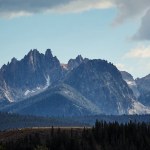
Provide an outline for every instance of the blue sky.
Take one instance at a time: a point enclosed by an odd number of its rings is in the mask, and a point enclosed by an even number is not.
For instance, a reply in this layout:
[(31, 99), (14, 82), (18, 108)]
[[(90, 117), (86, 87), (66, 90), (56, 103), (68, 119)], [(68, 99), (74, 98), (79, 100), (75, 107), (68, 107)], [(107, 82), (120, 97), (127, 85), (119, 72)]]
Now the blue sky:
[(7, 0), (2, 0), (0, 3), (0, 57), (1, 55), (0, 66), (10, 61), (12, 57), (20, 59), (32, 49), (36, 48), (43, 54), (47, 48), (51, 48), (54, 55), (56, 55), (62, 63), (66, 63), (71, 58), (75, 58), (79, 53), (84, 57), (102, 59), (106, 59), (116, 65), (121, 70), (125, 70), (131, 73), (135, 77), (142, 77), (150, 73), (150, 47), (149, 43), (150, 37), (150, 32), (147, 28), (150, 26), (149, 15), (149, 8), (150, 4), (148, 0), (140, 1), (142, 0), (92, 0), (94, 1), (86, 0), (62, 0), (52, 1), (44, 0), (43, 3), (38, 0), (37, 1), (33, 0), (28, 1), (22, 0), (12, 0), (12, 4)]

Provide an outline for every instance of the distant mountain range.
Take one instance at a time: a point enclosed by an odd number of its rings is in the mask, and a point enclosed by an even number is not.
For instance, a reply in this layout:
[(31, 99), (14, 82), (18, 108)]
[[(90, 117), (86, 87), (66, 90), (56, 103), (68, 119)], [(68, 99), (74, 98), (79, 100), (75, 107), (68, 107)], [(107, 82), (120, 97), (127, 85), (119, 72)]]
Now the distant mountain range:
[(12, 59), (11, 62), (6, 65), (3, 65), (0, 71), (0, 111), (13, 112), (21, 114), (25, 114), (43, 116), (78, 116), (102, 114), (111, 114), (115, 115), (126, 114), (146, 114), (150, 113), (150, 103), (149, 99), (150, 95), (150, 75), (143, 78), (134, 80), (130, 74), (126, 72), (120, 72), (113, 64), (108, 62), (104, 60), (98, 59), (91, 60), (87, 58), (84, 58), (80, 55), (74, 59), (70, 59), (67, 64), (61, 64), (57, 57), (53, 56), (51, 50), (49, 49), (46, 50), (45, 54), (41, 54), (38, 50), (34, 49), (29, 52), (24, 58), (19, 61), (15, 58)]

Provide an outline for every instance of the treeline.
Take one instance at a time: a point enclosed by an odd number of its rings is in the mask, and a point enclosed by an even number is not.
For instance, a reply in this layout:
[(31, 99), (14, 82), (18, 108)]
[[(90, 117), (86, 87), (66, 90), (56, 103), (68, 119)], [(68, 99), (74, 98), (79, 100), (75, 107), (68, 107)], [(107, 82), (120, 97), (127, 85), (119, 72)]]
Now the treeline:
[(79, 129), (71, 128), (66, 129), (54, 128), (53, 127), (44, 132), (38, 131), (30, 133), (22, 137), (17, 139), (14, 138), (10, 140), (4, 140), (0, 142), (0, 150), (150, 150), (150, 124), (130, 122), (125, 124), (120, 124), (116, 122), (112, 123), (109, 123), (96, 121), (95, 126), (92, 128), (77, 128)]
[(83, 124), (87, 124), (92, 126), (94, 125), (96, 120), (102, 121), (102, 120), (107, 122), (107, 123), (111, 122), (115, 122), (115, 121), (121, 124), (121, 123), (126, 124), (124, 123), (129, 123), (130, 121), (135, 122), (139, 122), (143, 123), (141, 122), (149, 123), (150, 121), (150, 115), (148, 114), (138, 115), (134, 114), (136, 115), (109, 115), (99, 114), (101, 115), (85, 116), (73, 117), (74, 120), (78, 122), (81, 122)]
[(87, 125), (76, 121), (71, 118), (49, 117), (42, 117), (27, 115), (12, 114), (7, 112), (0, 112), (0, 131), (5, 130), (10, 130), (18, 128), (23, 128), (36, 127), (40, 127), (57, 126), (82, 126)]
[(130, 121), (135, 122), (142, 122), (149, 123), (150, 121), (150, 115), (123, 115), (119, 116), (111, 115), (100, 115), (90, 116), (64, 117), (42, 117), (26, 115), (13, 114), (5, 112), (0, 112), (0, 130), (9, 130), (17, 128), (23, 128), (34, 127), (38, 127), (57, 126), (93, 126), (95, 123), (96, 119), (101, 120), (103, 120), (107, 122), (114, 122), (116, 121), (121, 124), (121, 123), (126, 124), (124, 123), (129, 123)]

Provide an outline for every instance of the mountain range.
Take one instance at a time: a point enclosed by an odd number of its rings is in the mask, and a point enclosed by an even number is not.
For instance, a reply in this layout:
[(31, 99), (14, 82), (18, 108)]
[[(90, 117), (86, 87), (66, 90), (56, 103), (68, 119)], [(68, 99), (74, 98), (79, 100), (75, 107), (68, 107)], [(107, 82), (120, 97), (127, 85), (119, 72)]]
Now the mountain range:
[(134, 80), (131, 74), (127, 72), (123, 71), (119, 71), (113, 64), (106, 61), (107, 60), (95, 59), (91, 60), (87, 58), (84, 58), (80, 55), (74, 59), (70, 59), (67, 64), (62, 64), (55, 55), (54, 57), (50, 49), (46, 50), (45, 54), (40, 53), (37, 49), (32, 50), (20, 60), (13, 58), (9, 63), (2, 66), (0, 70), (0, 111), (11, 112), (22, 114), (44, 116), (82, 116), (86, 115), (109, 114), (117, 115), (126, 114), (150, 114), (150, 103), (149, 99), (150, 95), (150, 75), (143, 78), (138, 78)]

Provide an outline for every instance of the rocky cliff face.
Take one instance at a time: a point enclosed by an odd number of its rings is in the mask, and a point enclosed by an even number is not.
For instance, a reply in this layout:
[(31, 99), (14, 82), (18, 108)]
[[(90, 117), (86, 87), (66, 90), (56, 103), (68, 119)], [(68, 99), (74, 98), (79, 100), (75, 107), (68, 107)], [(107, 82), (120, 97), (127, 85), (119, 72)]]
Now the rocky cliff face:
[(41, 90), (43, 90), (49, 86), (51, 84), (58, 82), (62, 77), (62, 68), (61, 68), (59, 60), (55, 57), (53, 57), (53, 56), (50, 49), (48, 49), (45, 54), (41, 54), (36, 50), (31, 50), (22, 60), (18, 61), (17, 59), (13, 58), (9, 64), (3, 66), (0, 71), (0, 75), (2, 79), (1, 92), (2, 92), (1, 96), (8, 99), (10, 101), (17, 101), (29, 95), (32, 95)]
[(142, 78), (137, 78), (136, 81), (137, 86), (140, 93), (139, 101), (143, 104), (150, 107), (150, 75), (148, 75)]
[(145, 93), (150, 92), (150, 75), (148, 75), (142, 78), (138, 78), (135, 80), (137, 85), (140, 92), (141, 93)]
[(79, 91), (87, 98), (96, 104), (101, 109), (102, 113), (117, 114), (121, 114), (128, 113), (128, 111), (132, 105), (132, 101), (136, 99), (135, 98), (132, 91), (131, 90), (122, 78), (121, 74), (120, 73), (115, 66), (103, 60), (90, 60), (86, 62), (85, 62), (80, 65), (75, 69), (66, 77), (65, 82)]
[[(125, 75), (121, 74), (119, 70), (112, 64), (104, 60), (97, 59), (93, 60), (85, 59), (80, 55), (73, 59), (69, 60), (68, 64), (64, 65), (60, 64), (59, 60), (53, 56), (49, 48), (44, 55), (35, 50), (31, 50), (23, 59), (19, 61), (14, 58), (8, 64), (3, 66), (0, 70), (0, 110), (24, 114), (29, 114), (47, 116), (66, 116), (89, 115), (93, 115), (102, 113), (105, 114), (135, 114), (150, 113), (150, 109), (137, 101), (132, 91), (127, 84), (127, 80), (132, 80), (132, 77), (127, 74)], [(124, 79), (123, 80), (122, 76), (123, 75)]]
[(71, 59), (68, 61), (68, 65), (67, 65), (69, 70), (72, 70), (77, 67), (83, 62), (86, 60), (87, 59), (85, 59), (80, 55), (78, 55), (75, 59)]
[(125, 71), (121, 71), (122, 77), (124, 80), (126, 82), (133, 92), (136, 98), (138, 99), (140, 95), (140, 93), (138, 89), (137, 85), (132, 75)]

